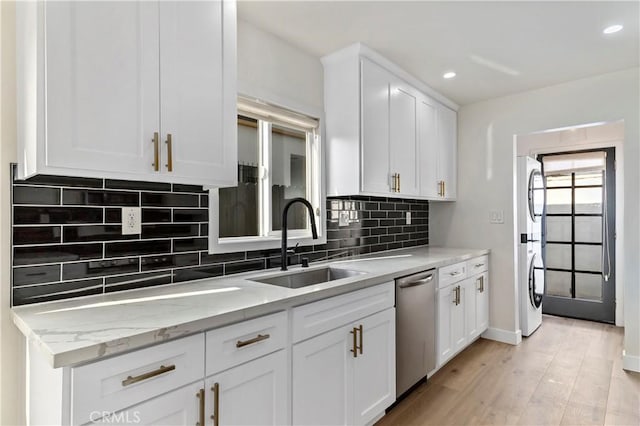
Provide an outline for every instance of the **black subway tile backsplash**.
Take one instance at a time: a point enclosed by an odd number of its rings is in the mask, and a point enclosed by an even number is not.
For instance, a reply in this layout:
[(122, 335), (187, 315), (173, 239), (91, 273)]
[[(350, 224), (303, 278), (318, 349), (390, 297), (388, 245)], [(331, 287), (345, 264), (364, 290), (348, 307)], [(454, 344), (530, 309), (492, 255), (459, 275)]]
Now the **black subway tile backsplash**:
[(105, 243), (105, 258), (139, 255), (147, 255), (154, 254), (171, 253), (171, 240), (167, 239), (165, 240), (145, 240), (137, 241), (115, 242), (111, 242)]
[(13, 227), (13, 244), (16, 245), (38, 244), (57, 243), (61, 242), (61, 226), (34, 226), (32, 227)]
[(69, 224), (92, 223), (103, 223), (103, 209), (99, 208), (52, 207), (26, 207), (16, 206), (14, 209), (14, 224), (19, 225), (31, 224), (35, 225), (40, 224)]
[(115, 191), (94, 190), (80, 189), (63, 189), (63, 205), (81, 205), (104, 206), (139, 206), (139, 194), (135, 192)]
[(22, 265), (53, 263), (102, 258), (103, 252), (103, 244), (66, 244), (42, 246), (23, 246), (15, 247), (13, 253), (13, 264), (17, 266)]
[(58, 281), (60, 280), (60, 264), (54, 265), (34, 266), (14, 268), (13, 273), (13, 285), (18, 286), (42, 283), (48, 283)]
[(64, 229), (63, 242), (85, 242), (96, 241), (119, 240), (136, 239), (138, 235), (122, 235), (121, 225), (86, 225), (84, 226), (65, 226)]
[[(263, 269), (280, 267), (280, 249), (208, 254), (209, 209), (208, 194), (199, 186), (161, 183), (46, 176), (38, 176), (27, 180), (15, 181), (12, 187), (13, 213), (13, 304), (18, 305), (167, 284)], [(327, 199), (327, 243), (298, 248), (289, 258), (290, 264), (299, 264), (303, 258), (316, 261), (428, 244), (428, 201), (360, 196)], [(142, 207), (142, 235), (121, 235), (122, 206)], [(339, 217), (346, 213), (351, 221), (345, 226), (339, 226)], [(406, 224), (405, 212), (411, 212), (411, 225)]]
[(149, 192), (147, 193), (142, 193), (142, 206), (172, 207), (199, 207), (200, 201), (200, 195), (188, 194), (164, 193), (153, 193)]
[(69, 263), (63, 264), (63, 280), (78, 279), (88, 277), (102, 277), (111, 275), (135, 272), (139, 271), (139, 260), (136, 256), (131, 258), (109, 260), (100, 260), (85, 262)]
[(13, 186), (13, 204), (20, 204), (43, 205), (59, 205), (61, 198), (61, 189), (57, 188), (23, 186), (22, 186)]

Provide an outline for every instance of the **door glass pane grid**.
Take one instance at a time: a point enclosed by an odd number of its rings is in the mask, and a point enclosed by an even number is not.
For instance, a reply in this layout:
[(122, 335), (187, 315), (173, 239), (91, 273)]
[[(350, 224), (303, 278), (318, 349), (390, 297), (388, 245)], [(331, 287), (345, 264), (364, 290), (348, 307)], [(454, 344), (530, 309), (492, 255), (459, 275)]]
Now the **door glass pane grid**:
[(546, 244), (546, 256), (547, 270), (545, 294), (558, 297), (576, 298), (594, 301), (602, 301), (602, 281), (601, 272), (603, 217), (603, 180), (604, 172), (582, 172), (545, 177), (547, 191)]

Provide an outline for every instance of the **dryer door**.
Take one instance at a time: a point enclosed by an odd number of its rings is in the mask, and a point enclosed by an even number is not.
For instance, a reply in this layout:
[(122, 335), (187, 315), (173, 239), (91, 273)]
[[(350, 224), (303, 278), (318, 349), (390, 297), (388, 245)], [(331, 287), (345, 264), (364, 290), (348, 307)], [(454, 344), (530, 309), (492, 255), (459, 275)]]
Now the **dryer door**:
[(530, 302), (536, 309), (541, 307), (544, 290), (544, 267), (541, 256), (536, 252), (531, 259), (529, 267), (529, 296)]
[(533, 222), (541, 222), (545, 203), (544, 179), (539, 169), (535, 169), (530, 173), (528, 185), (528, 195), (529, 213), (530, 217)]

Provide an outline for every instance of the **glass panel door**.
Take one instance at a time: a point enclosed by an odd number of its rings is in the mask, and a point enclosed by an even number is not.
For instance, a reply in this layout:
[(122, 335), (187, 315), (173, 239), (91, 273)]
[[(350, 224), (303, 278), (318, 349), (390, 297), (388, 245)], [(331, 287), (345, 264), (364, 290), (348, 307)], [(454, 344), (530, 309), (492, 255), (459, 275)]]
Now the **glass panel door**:
[[(604, 152), (606, 160), (602, 169), (560, 169), (545, 173), (546, 194), (543, 227), (543, 253), (546, 266), (546, 283), (543, 312), (556, 315), (606, 322), (615, 322), (615, 276), (613, 266), (615, 262), (615, 191), (614, 148), (602, 150), (581, 152), (578, 156), (585, 156), (585, 153)], [(545, 161), (551, 170), (554, 153), (542, 156), (544, 172)], [(572, 156), (562, 153), (563, 160)]]

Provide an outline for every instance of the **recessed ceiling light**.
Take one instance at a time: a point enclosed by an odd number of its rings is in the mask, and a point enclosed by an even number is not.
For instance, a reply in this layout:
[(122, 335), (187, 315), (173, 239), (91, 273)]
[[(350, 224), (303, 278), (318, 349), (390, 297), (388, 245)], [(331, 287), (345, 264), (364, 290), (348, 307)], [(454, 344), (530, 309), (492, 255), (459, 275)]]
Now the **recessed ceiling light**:
[(605, 28), (603, 31), (604, 34), (612, 34), (621, 31), (623, 28), (623, 26), (618, 24), (614, 25), (612, 25)]
[(455, 77), (456, 75), (456, 73), (451, 71), (452, 72), (445, 72), (447, 73), (443, 74), (443, 78), (447, 79), (451, 79)]

